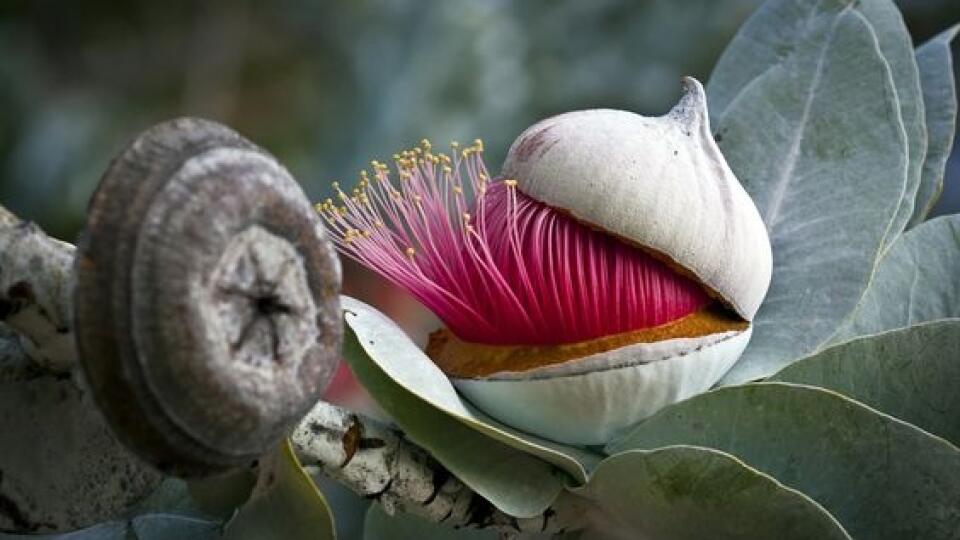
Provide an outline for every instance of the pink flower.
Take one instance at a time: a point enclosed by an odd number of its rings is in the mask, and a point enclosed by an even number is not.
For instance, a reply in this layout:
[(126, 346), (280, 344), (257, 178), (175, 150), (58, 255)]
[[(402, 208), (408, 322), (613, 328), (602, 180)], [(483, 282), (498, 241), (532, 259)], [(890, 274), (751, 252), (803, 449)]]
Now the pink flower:
[(710, 301), (703, 288), (648, 252), (586, 225), (520, 192), (514, 179), (491, 179), (483, 161), (481, 141), (461, 150), (454, 142), (454, 157), (434, 152), (426, 139), (418, 147), (395, 155), (396, 173), (380, 162), (373, 162), (373, 176), (364, 171), (356, 188), (348, 195), (335, 182), (339, 203), (329, 199), (317, 206), (341, 252), (409, 291), (436, 314), (460, 340), (492, 345), (553, 345), (578, 342), (670, 323), (703, 308)]

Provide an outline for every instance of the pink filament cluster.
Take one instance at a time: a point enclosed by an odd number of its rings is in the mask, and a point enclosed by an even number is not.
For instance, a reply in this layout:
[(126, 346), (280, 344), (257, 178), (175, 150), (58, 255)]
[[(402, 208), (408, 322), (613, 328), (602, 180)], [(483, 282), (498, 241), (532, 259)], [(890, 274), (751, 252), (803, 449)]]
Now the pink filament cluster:
[[(709, 300), (701, 288), (649, 255), (609, 235), (590, 228), (520, 192), (514, 179), (492, 181), (482, 160), (482, 143), (478, 142), (450, 156), (434, 153), (426, 140), (418, 147), (393, 156), (398, 168), (396, 181), (384, 164), (374, 161), (372, 179), (365, 171), (352, 194), (337, 189), (339, 204), (330, 199), (317, 205), (340, 252), (404, 288), (435, 313), (459, 339), (486, 344), (549, 345), (582, 341), (671, 322), (700, 308)], [(470, 192), (476, 196), (473, 204), (467, 203)]]

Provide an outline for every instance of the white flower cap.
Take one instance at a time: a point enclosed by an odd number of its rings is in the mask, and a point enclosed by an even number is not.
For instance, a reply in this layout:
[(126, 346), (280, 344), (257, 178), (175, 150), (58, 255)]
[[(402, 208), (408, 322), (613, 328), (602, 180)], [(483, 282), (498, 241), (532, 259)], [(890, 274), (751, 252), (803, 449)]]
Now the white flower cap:
[(734, 175), (711, 135), (704, 88), (695, 78), (685, 77), (682, 82), (683, 94), (678, 104), (663, 117), (647, 117), (624, 111), (600, 109), (566, 113), (539, 122), (522, 133), (512, 145), (502, 169), (502, 176), (517, 180), (519, 189), (530, 197), (570, 214), (582, 222), (627, 240), (664, 257), (693, 276), (747, 322), (753, 319), (769, 287), (772, 269), (772, 256), (767, 230), (754, 203)]

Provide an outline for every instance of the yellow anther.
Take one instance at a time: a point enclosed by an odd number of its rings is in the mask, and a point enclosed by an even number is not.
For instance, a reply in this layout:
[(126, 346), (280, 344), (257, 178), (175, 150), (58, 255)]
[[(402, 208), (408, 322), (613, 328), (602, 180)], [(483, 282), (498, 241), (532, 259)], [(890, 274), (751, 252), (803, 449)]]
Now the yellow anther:
[(450, 146), (455, 149), (459, 147), (459, 143), (456, 141), (451, 141)]
[(479, 152), (483, 152), (484, 148), (483, 141), (478, 138), (474, 140), (474, 148)]
[(463, 191), (461, 187), (456, 185), (454, 186), (453, 187), (453, 191), (458, 194), (462, 194)]
[(517, 180), (513, 179), (506, 179), (502, 182), (508, 187), (516, 187), (518, 183)]
[(405, 251), (407, 256), (412, 259), (415, 255), (416, 251), (413, 247), (407, 247)]

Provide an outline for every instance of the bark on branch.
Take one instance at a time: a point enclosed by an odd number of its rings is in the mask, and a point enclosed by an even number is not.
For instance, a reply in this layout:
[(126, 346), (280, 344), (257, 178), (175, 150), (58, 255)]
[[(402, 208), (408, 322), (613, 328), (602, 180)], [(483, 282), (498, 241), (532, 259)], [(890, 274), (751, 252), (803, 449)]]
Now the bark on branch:
[(424, 450), (406, 439), (402, 432), (328, 403), (321, 401), (308, 414), (293, 433), (292, 442), (301, 462), (311, 474), (320, 474), (341, 483), (360, 495), (379, 501), (390, 514), (397, 511), (415, 514), (434, 522), (446, 524), (456, 528), (493, 528), (508, 537), (524, 532), (556, 534), (582, 527), (583, 510), (572, 497), (562, 497), (551, 507), (538, 516), (520, 519), (504, 514), (454, 476)]
[(21, 221), (0, 205), (0, 278), (0, 320), (22, 335), (22, 344), (29, 356), (43, 368), (54, 373), (67, 373), (75, 362), (76, 356), (70, 322), (71, 269), (74, 249), (72, 245), (49, 237), (33, 223)]
[[(525, 532), (560, 533), (583, 526), (583, 510), (574, 497), (561, 497), (555, 505), (537, 517), (520, 519), (504, 514), (454, 476), (424, 450), (405, 438), (402, 432), (373, 420), (321, 401), (308, 414), (293, 433), (292, 440), (299, 458), (309, 472), (329, 477), (362, 496), (377, 500), (391, 513), (397, 511), (414, 513), (434, 522), (463, 527), (496, 529), (506, 538)], [(49, 237), (34, 224), (20, 221), (0, 205), (0, 321), (17, 332), (35, 366), (19, 366), (26, 371), (39, 369), (48, 373), (68, 373), (77, 361), (70, 320), (73, 246)], [(0, 380), (15, 381), (18, 375), (0, 370)]]

